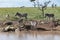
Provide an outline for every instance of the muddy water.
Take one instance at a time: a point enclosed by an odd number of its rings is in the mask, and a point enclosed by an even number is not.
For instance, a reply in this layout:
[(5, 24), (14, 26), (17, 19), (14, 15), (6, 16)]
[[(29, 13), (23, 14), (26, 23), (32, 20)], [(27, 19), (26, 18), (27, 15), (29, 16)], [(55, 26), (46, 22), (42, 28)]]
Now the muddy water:
[(59, 35), (55, 34), (57, 35), (49, 34), (43, 34), (32, 32), (20, 32), (18, 33), (0, 33), (0, 40), (60, 40), (60, 35)]

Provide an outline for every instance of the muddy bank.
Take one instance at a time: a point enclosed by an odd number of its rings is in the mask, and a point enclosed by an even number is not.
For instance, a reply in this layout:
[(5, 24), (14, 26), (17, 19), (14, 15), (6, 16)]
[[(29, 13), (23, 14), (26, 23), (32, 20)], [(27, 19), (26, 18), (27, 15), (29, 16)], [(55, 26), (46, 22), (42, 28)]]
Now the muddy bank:
[(20, 20), (18, 21), (1, 21), (0, 24), (0, 31), (6, 32), (13, 31), (11, 32), (20, 31), (31, 31), (29, 30), (34, 31), (60, 31), (60, 26), (58, 22), (56, 21), (52, 21), (40, 20)]
[(20, 31), (18, 32), (0, 32), (0, 33), (7, 34), (13, 33), (14, 34), (25, 34), (23, 33), (34, 35), (38, 34), (39, 35), (60, 35), (60, 31)]

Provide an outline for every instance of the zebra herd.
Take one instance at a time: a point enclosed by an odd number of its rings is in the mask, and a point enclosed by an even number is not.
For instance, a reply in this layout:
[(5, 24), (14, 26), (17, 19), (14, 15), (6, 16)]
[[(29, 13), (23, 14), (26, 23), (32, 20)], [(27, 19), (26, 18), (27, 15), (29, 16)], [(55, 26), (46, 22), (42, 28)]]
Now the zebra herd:
[[(28, 19), (28, 13), (20, 13), (18, 12), (14, 15), (17, 16), (20, 18), (25, 17), (23, 18)], [(55, 19), (55, 15), (52, 13), (46, 13), (44, 18), (48, 18), (47, 21), (49, 19), (50, 21), (51, 17), (53, 21)], [(8, 13), (6, 16), (6, 19), (9, 19), (10, 15)]]

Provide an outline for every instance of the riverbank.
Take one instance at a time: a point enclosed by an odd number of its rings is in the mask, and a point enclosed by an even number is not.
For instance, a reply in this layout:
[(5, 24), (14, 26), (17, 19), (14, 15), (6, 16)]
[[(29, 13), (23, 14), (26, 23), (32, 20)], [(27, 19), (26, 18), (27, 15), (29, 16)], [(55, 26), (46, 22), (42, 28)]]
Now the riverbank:
[(39, 35), (51, 35), (49, 34), (54, 35), (60, 35), (60, 31), (21, 31), (17, 32), (0, 32), (0, 33), (7, 34), (13, 33), (16, 34), (25, 34), (23, 33), (34, 35), (38, 34)]

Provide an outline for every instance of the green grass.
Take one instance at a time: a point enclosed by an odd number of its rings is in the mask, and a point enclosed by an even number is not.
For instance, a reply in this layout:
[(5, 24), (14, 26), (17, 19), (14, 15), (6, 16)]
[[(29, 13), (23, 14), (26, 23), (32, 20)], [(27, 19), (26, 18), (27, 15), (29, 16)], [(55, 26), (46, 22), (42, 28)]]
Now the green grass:
[[(40, 19), (38, 20), (42, 19), (41, 16), (41, 12), (42, 14), (41, 10), (37, 9), (39, 8), (34, 8), (30, 7), (32, 8), (28, 7), (26, 8), (0, 8), (0, 20), (6, 20), (6, 16), (5, 18), (6, 14), (9, 14), (10, 15), (10, 19), (13, 20), (14, 20), (14, 19), (16, 12), (24, 13), (28, 13), (28, 19), (38, 19), (36, 20)], [(54, 13), (54, 14), (56, 18), (60, 18), (60, 7), (54, 8), (50, 8), (50, 7), (46, 9), (45, 12), (46, 13)]]

